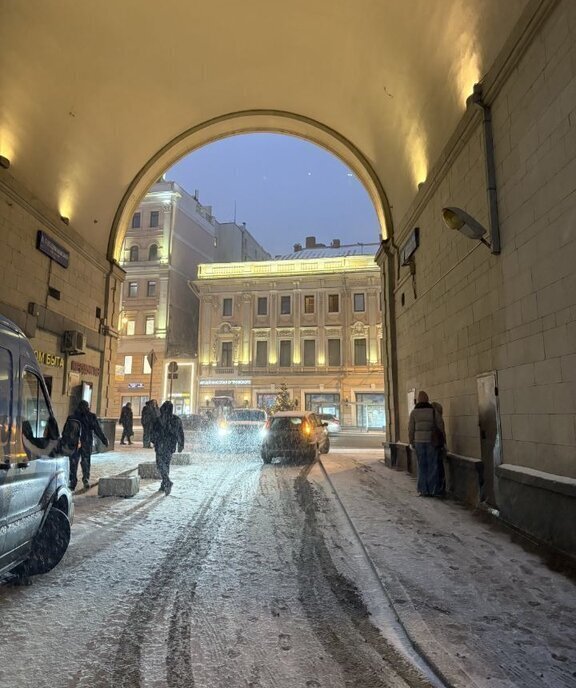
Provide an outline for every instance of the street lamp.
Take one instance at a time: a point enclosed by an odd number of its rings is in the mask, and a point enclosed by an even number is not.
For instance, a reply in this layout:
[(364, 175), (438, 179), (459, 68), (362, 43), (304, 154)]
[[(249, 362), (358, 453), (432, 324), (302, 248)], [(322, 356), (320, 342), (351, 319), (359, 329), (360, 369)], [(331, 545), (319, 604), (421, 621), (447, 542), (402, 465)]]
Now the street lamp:
[(455, 207), (446, 207), (442, 209), (443, 221), (448, 228), (459, 232), (468, 238), (479, 241), (492, 250), (492, 245), (483, 236), (488, 232), (480, 223), (462, 209)]

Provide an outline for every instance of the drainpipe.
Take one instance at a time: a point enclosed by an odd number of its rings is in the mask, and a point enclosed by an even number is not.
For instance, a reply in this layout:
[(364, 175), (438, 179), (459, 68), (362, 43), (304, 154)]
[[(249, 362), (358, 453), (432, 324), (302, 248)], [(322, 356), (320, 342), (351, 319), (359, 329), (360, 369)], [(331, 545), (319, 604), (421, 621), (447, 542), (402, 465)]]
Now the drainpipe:
[(499, 216), (498, 209), (496, 179), (495, 160), (491, 108), (483, 101), (483, 94), (482, 85), (478, 83), (474, 85), (472, 94), (468, 99), (467, 103), (478, 107), (482, 110), (483, 116), (483, 126), (487, 189), (489, 212), (489, 217), (491, 240), (491, 250), (493, 254), (500, 254), (501, 250)]

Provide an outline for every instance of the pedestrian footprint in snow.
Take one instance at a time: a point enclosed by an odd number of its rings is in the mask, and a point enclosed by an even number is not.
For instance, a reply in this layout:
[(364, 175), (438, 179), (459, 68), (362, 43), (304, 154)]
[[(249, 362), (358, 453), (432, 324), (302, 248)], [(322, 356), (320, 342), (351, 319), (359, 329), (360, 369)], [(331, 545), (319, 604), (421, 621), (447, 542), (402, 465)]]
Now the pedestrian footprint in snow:
[(184, 435), (182, 423), (179, 417), (173, 414), (173, 404), (169, 401), (165, 401), (160, 408), (160, 414), (159, 418), (155, 420), (151, 433), (151, 440), (155, 448), (157, 468), (161, 476), (161, 484), (159, 489), (169, 496), (173, 483), (169, 478), (170, 464), (173, 454), (177, 446), (179, 452), (182, 452), (184, 447)]

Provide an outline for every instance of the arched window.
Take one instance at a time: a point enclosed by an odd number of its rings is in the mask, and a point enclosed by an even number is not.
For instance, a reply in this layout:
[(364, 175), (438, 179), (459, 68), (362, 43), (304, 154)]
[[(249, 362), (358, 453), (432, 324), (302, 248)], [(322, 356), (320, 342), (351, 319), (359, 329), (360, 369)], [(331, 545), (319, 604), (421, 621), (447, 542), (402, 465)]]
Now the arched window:
[(149, 248), (149, 254), (148, 258), (151, 262), (158, 259), (158, 247), (156, 244), (152, 244)]
[(130, 262), (137, 262), (139, 258), (139, 251), (138, 246), (134, 245), (130, 248)]

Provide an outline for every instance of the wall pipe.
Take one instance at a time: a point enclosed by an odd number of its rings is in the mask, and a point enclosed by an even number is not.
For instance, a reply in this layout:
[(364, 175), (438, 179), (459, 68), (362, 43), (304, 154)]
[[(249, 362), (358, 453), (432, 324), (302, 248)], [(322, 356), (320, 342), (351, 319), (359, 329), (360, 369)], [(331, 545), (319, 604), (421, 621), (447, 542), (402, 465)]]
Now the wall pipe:
[(497, 195), (495, 160), (491, 108), (484, 102), (482, 85), (478, 83), (474, 85), (472, 94), (468, 99), (467, 103), (477, 106), (482, 110), (483, 116), (483, 125), (487, 190), (489, 210), (489, 222), (491, 238), (490, 246), (492, 254), (500, 254), (501, 250), (500, 229)]

